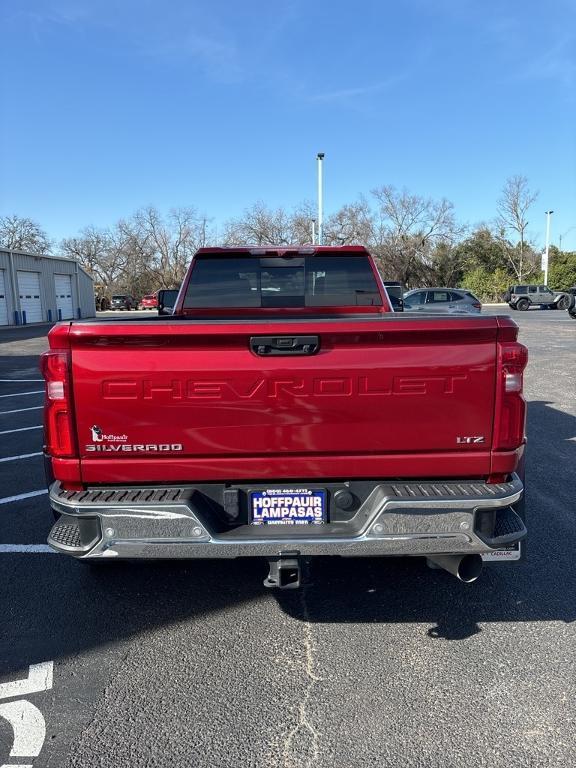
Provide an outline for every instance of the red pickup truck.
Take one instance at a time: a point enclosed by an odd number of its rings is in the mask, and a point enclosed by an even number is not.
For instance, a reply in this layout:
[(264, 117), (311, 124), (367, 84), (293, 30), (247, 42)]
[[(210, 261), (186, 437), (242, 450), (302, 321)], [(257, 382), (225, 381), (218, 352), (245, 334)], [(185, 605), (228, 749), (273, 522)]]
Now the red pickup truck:
[(56, 520), (47, 541), (57, 550), (83, 560), (126, 558), (232, 558), (263, 555), (271, 564), (266, 586), (293, 587), (300, 583), (300, 563), (312, 556), (422, 556), (469, 582), (478, 577), (484, 559), (517, 560), (526, 530), (523, 520), (523, 461), (525, 442), (525, 404), (521, 390), (528, 351), (517, 340), (517, 325), (506, 316), (415, 316), (392, 313), (387, 294), (369, 253), (363, 247), (261, 248), (202, 248), (193, 259), (170, 317), (61, 322), (49, 332), (49, 351), (42, 356), (41, 369), (46, 382), (45, 447), (50, 485), (50, 501)]

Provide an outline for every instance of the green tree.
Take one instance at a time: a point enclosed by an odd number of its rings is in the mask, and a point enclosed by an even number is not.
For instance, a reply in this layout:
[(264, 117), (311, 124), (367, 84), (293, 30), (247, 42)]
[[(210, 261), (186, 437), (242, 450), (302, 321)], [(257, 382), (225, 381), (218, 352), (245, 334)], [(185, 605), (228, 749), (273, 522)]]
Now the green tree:
[(477, 296), (482, 302), (501, 302), (504, 294), (511, 282), (510, 274), (506, 270), (499, 268), (491, 271), (483, 267), (477, 267), (464, 275), (461, 285), (469, 290)]
[(506, 258), (501, 243), (486, 226), (480, 226), (467, 238), (458, 244), (455, 249), (455, 256), (461, 260), (467, 271), (471, 271), (479, 267), (491, 272), (501, 267), (508, 272)]
[(567, 252), (559, 251), (555, 246), (551, 246), (549, 253), (549, 265), (548, 282), (550, 287), (556, 290), (563, 290), (576, 285), (576, 252)]
[(454, 248), (448, 242), (441, 242), (436, 245), (431, 254), (430, 274), (428, 281), (431, 285), (446, 286), (456, 286), (460, 284), (466, 270), (466, 262), (463, 253), (458, 247)]

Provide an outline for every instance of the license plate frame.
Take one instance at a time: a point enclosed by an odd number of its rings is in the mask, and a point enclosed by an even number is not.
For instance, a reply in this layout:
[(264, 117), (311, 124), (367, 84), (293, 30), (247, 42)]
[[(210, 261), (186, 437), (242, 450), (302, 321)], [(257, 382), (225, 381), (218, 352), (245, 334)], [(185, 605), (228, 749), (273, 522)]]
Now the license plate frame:
[(249, 494), (249, 524), (259, 526), (277, 525), (291, 527), (305, 527), (325, 525), (328, 521), (328, 498), (326, 489), (311, 488), (283, 489), (266, 488), (252, 490)]

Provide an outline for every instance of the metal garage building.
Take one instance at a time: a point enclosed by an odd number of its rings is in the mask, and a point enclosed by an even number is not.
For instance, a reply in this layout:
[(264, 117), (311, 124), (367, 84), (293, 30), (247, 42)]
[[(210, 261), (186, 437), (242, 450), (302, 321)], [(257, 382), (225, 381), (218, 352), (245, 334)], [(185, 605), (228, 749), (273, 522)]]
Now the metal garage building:
[(91, 276), (75, 261), (60, 257), (30, 254), (13, 251), (0, 250), (0, 325), (17, 325), (29, 323), (52, 322), (57, 320), (95, 316), (94, 284)]

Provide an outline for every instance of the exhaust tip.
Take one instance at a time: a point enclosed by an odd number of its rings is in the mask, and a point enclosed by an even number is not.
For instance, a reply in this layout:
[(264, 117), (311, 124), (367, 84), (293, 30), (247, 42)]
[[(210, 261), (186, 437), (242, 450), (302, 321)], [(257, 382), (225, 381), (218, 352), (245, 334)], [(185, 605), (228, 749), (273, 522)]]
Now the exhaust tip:
[(465, 583), (471, 583), (477, 580), (483, 568), (483, 563), (481, 555), (477, 554), (471, 554), (463, 556), (458, 565), (456, 574), (458, 579)]
[(427, 560), (429, 566), (435, 568), (442, 568), (455, 576), (464, 583), (471, 583), (477, 580), (483, 568), (483, 561), (481, 555), (477, 554), (469, 554), (467, 555), (439, 555), (428, 557)]

